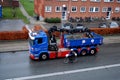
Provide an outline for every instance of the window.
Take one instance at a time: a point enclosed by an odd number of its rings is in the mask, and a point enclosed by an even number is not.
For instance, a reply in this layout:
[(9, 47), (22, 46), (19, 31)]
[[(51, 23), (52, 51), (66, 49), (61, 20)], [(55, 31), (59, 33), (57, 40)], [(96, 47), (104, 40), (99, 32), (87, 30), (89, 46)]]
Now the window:
[(86, 12), (86, 7), (81, 7), (80, 10), (80, 12)]
[(52, 11), (52, 7), (50, 6), (45, 6), (45, 12), (51, 12)]
[(77, 0), (71, 0), (74, 1), (79, 1)]
[(86, 0), (80, 0), (83, 1), (88, 1)]
[(104, 2), (113, 2), (115, 0), (104, 0)]
[(61, 12), (61, 7), (60, 6), (56, 6), (55, 11), (57, 12)]
[(120, 12), (120, 8), (118, 7), (116, 7), (115, 10), (116, 14), (118, 12)]
[(38, 38), (38, 42), (37, 40), (38, 44), (40, 44), (44, 41), (43, 40), (42, 38)]
[(91, 0), (89, 1), (96, 2), (100, 2), (102, 0)]
[(107, 7), (103, 7), (102, 10), (102, 12), (107, 12), (108, 8)]
[(31, 40), (30, 38), (28, 39), (29, 41), (30, 46), (33, 46), (35, 44), (34, 41), (35, 40)]
[(118, 3), (120, 3), (120, 0), (117, 0)]
[(59, 1), (69, 1), (67, 0), (56, 0)]
[(99, 8), (97, 7), (90, 7), (90, 10), (88, 11), (93, 12), (99, 12)]
[(108, 7), (108, 12), (112, 11), (112, 8), (110, 7)]
[(71, 12), (76, 12), (77, 11), (77, 7), (76, 6), (72, 6)]

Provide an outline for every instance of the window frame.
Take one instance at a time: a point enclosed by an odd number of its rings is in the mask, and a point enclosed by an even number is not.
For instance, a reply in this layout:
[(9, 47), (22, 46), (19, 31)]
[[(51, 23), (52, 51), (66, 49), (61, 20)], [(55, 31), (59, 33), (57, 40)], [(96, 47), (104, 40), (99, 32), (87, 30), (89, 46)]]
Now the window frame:
[[(86, 12), (86, 7), (85, 6), (81, 6), (80, 8), (80, 12)], [(84, 8), (84, 11), (82, 11), (82, 8)]]
[[(55, 12), (62, 12), (62, 7), (60, 6), (56, 6), (55, 8)], [(56, 9), (59, 8), (59, 10)]]
[(102, 10), (102, 12), (107, 12), (108, 11), (108, 7), (103, 7)]
[(98, 0), (89, 0), (92, 2), (101, 2), (101, 0), (97, 1)]
[(74, 1), (79, 1), (77, 0), (71, 0)]
[(104, 0), (104, 2), (114, 2), (114, 0), (110, 1), (112, 0)]
[(52, 12), (52, 6), (45, 6), (45, 12)]
[(86, 0), (80, 0), (83, 2), (88, 1)]
[[(115, 8), (114, 12), (117, 13), (119, 13), (120, 11), (120, 7), (115, 7)], [(118, 10), (119, 11), (116, 10), (117, 8)]]
[[(90, 7), (89, 10), (89, 12), (94, 12), (92, 13), (96, 12), (100, 12), (100, 8), (98, 7)], [(93, 8), (93, 11), (91, 11), (91, 8)], [(98, 8), (98, 11), (96, 11), (96, 8)]]
[[(78, 6), (71, 6), (71, 12), (78, 12), (77, 11), (77, 7)], [(76, 8), (76, 10), (74, 11), (73, 11), (73, 7)]]

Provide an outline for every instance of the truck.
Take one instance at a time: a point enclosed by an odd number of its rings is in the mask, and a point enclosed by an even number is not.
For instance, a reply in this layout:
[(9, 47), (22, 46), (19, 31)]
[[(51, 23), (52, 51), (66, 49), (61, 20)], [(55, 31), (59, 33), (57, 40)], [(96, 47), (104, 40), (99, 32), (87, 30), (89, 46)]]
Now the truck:
[[(89, 30), (85, 30), (83, 31), (82, 29), (82, 32), (78, 30), (72, 30), (68, 31), (68, 30), (66, 31), (70, 33), (62, 33), (66, 30), (62, 29), (60, 29), (52, 28), (48, 30), (48, 34), (46, 33), (42, 30), (37, 31), (33, 31), (29, 30), (29, 50), (30, 58), (33, 60), (43, 60), (59, 58), (64, 58), (66, 54), (67, 54), (71, 51), (69, 50), (72, 49), (79, 55), (84, 55), (88, 54), (95, 55), (99, 50), (98, 46), (103, 44), (103, 37), (100, 35), (93, 32)], [(56, 41), (56, 38), (54, 34), (53, 36), (54, 31), (58, 31), (60, 32), (60, 36)]]

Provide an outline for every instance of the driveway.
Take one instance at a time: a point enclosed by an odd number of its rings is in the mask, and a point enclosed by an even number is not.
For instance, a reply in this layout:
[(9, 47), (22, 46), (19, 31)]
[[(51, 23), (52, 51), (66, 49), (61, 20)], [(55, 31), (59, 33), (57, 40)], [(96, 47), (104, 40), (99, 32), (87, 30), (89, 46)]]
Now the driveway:
[(22, 28), (25, 24), (22, 20), (18, 19), (14, 20), (10, 20), (8, 19), (6, 20), (1, 20), (0, 23), (0, 32), (3, 31), (15, 31), (22, 30)]

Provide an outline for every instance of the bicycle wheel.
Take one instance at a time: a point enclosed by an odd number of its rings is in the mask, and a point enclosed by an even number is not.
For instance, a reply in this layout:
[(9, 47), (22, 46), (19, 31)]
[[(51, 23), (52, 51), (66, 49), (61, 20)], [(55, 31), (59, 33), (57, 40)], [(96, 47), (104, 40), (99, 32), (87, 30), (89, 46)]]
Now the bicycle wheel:
[(69, 58), (65, 58), (64, 61), (64, 63), (69, 63)]

